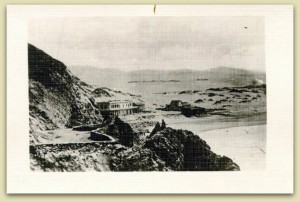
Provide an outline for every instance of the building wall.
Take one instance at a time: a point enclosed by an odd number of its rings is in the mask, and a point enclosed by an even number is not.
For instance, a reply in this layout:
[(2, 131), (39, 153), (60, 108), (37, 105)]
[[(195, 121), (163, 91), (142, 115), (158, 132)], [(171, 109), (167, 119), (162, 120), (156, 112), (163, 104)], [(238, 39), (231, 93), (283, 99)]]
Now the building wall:
[(141, 112), (145, 110), (145, 105), (143, 104), (133, 104), (134, 108), (135, 107), (133, 111), (133, 113), (137, 113)]
[(126, 115), (133, 114), (133, 109), (122, 109), (118, 110), (104, 111), (102, 111), (103, 114), (110, 115)]
[(127, 109), (132, 108), (133, 104), (132, 102), (128, 101), (124, 102), (124, 101), (120, 102), (110, 102), (109, 105), (109, 109), (113, 110), (116, 109)]
[(135, 107), (132, 101), (112, 101), (110, 102), (101, 102), (97, 103), (97, 106), (98, 108), (101, 112), (101, 114), (110, 115), (127, 115), (139, 112), (138, 107)]

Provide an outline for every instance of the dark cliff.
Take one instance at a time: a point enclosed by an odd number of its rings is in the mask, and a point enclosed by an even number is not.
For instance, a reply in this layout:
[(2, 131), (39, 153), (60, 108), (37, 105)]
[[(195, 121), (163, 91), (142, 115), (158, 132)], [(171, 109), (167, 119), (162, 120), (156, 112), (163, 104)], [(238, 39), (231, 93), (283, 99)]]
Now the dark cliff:
[(28, 43), (28, 60), (29, 82), (29, 110), (30, 132), (34, 132), (38, 130), (43, 130), (68, 127), (85, 124), (98, 123), (102, 121), (102, 117), (95, 107), (93, 96), (92, 87), (81, 81), (71, 73), (63, 63), (53, 58), (43, 51)]

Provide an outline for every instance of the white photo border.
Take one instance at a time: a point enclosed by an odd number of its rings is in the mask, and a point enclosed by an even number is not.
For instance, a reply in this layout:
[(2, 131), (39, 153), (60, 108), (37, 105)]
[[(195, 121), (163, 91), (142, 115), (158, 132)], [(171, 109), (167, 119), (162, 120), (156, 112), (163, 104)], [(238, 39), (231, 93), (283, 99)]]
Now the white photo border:
[[(154, 14), (152, 5), (29, 5), (8, 5), (7, 10), (7, 193), (11, 194), (18, 193), (72, 193), (76, 194), (85, 193), (177, 193), (287, 193), (293, 193), (293, 173), (294, 169), (293, 158), (294, 151), (293, 130), (293, 49), (293, 5), (287, 5), (162, 5), (158, 5)], [(75, 172), (71, 173), (57, 172), (31, 172), (29, 164), (29, 123), (28, 94), (27, 23), (30, 18), (65, 17), (100, 17), (102, 16), (146, 16), (150, 17), (167, 16), (265, 16), (265, 38), (267, 89), (267, 136), (266, 169), (261, 171), (221, 172)]]

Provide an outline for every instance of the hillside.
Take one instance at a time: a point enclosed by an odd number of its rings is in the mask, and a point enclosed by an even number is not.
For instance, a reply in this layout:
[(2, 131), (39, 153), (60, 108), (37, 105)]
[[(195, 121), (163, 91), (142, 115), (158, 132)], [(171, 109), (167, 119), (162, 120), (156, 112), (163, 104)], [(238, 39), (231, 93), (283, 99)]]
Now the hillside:
[(53, 58), (46, 53), (32, 45), (28, 44), (29, 91), (29, 111), (30, 133), (42, 130), (61, 128), (69, 127), (84, 124), (102, 122), (102, 117), (97, 112), (94, 106), (92, 92), (93, 88), (87, 84), (81, 81), (71, 73), (63, 63)]

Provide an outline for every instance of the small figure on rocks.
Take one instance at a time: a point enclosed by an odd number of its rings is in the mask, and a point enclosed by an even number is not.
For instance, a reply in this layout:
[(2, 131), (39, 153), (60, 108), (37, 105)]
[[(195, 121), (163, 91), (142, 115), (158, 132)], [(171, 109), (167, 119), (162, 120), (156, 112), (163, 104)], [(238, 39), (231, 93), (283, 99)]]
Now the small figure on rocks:
[(157, 132), (165, 129), (166, 128), (166, 124), (164, 120), (165, 119), (162, 119), (162, 123), (161, 126), (159, 122), (157, 122), (154, 128), (150, 134), (151, 135), (155, 134)]
[(162, 121), (161, 130), (164, 130), (166, 128), (166, 124), (163, 118)]
[(157, 122), (154, 128), (150, 134), (150, 135), (154, 134), (159, 131), (160, 131), (161, 127), (159, 122)]

